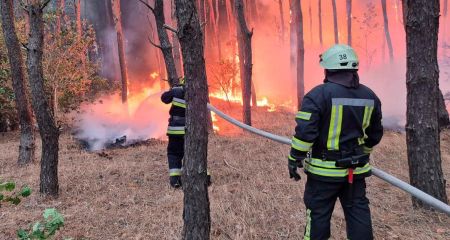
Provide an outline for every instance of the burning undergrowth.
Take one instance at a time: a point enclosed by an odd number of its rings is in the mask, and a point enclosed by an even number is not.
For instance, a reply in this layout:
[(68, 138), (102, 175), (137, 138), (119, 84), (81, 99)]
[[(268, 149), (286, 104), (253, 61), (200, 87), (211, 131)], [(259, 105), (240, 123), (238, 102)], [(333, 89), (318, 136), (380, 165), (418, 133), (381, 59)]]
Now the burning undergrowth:
[(148, 89), (144, 89), (136, 93), (129, 94), (129, 99), (127, 103), (122, 103), (121, 99), (119, 94), (105, 96), (93, 103), (83, 105), (76, 119), (74, 136), (89, 150), (92, 151), (100, 150), (109, 147), (122, 146), (126, 146), (134, 144), (154, 138), (158, 139), (164, 137), (167, 125), (168, 113), (169, 106), (161, 103), (160, 98), (161, 92), (158, 90)]

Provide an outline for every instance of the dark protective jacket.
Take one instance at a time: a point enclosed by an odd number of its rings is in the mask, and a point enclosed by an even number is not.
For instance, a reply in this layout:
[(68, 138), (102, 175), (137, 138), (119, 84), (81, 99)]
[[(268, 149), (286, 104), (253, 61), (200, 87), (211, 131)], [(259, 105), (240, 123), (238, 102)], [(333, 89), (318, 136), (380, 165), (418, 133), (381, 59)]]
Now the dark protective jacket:
[(185, 92), (184, 86), (175, 86), (168, 91), (164, 92), (161, 97), (161, 101), (166, 104), (172, 104), (169, 112), (170, 116), (168, 126), (167, 135), (176, 136), (184, 136), (185, 132), (185, 119), (186, 103), (184, 98)]
[[(356, 73), (343, 72), (328, 74), (324, 84), (317, 86), (305, 95), (301, 109), (296, 116), (296, 127), (289, 159), (294, 160), (305, 159), (304, 165), (306, 174), (319, 180), (330, 181), (345, 181), (348, 174), (348, 169), (335, 167), (336, 160), (359, 155), (366, 153), (370, 154), (374, 146), (380, 142), (383, 134), (381, 106), (381, 102), (374, 92), (366, 86), (359, 84), (359, 79)], [(360, 178), (371, 175), (371, 168), (368, 162), (367, 164), (354, 170), (355, 178)]]

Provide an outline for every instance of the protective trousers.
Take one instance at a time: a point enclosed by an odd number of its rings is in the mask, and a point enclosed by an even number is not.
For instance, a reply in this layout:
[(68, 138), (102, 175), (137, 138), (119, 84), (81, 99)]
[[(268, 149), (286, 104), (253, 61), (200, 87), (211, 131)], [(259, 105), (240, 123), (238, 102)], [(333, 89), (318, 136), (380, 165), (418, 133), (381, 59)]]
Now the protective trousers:
[(182, 174), (182, 162), (184, 155), (184, 135), (180, 135), (174, 136), (168, 135), (169, 140), (167, 150), (168, 161), (169, 167), (169, 173), (171, 177), (176, 176), (181, 176)]
[(337, 197), (340, 201), (345, 215), (347, 235), (347, 239), (354, 240), (372, 240), (373, 236), (371, 218), (369, 206), (369, 201), (366, 197), (366, 184), (364, 179), (354, 181), (352, 199), (350, 199), (348, 194), (349, 184), (346, 182), (327, 182), (318, 180), (308, 176), (304, 194), (304, 202), (307, 209), (307, 224), (306, 224), (304, 240), (324, 240), (330, 238), (330, 221)]

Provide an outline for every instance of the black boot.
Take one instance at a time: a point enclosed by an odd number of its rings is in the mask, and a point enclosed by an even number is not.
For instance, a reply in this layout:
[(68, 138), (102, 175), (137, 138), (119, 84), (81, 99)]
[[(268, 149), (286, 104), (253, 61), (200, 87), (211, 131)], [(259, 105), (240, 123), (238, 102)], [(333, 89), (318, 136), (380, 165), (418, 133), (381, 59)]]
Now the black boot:
[(181, 181), (181, 177), (179, 176), (170, 176), (170, 183), (171, 187), (176, 188), (176, 189), (181, 187), (182, 186)]

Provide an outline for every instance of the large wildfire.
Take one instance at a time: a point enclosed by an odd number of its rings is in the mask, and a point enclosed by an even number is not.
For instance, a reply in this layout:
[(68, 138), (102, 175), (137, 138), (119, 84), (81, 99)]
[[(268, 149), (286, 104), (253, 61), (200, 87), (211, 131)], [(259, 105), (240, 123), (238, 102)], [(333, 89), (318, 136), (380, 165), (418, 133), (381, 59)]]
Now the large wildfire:
[[(87, 104), (82, 107), (82, 113), (79, 117), (79, 138), (89, 140), (91, 150), (100, 149), (125, 135), (130, 142), (144, 139), (164, 137), (167, 124), (169, 106), (161, 103), (159, 99), (161, 92), (168, 89), (163, 79), (167, 79), (160, 51), (146, 43), (145, 47), (139, 44), (138, 49), (127, 50), (127, 59), (137, 59), (136, 55), (141, 51), (146, 51), (146, 62), (153, 63), (144, 70), (131, 71), (129, 98), (128, 104), (122, 104), (119, 95), (105, 96), (93, 104)], [(387, 16), (389, 20), (390, 35), (392, 40), (394, 58), (390, 60), (383, 24), (383, 14), (380, 2), (365, 1), (353, 1), (352, 20), (352, 38), (353, 46), (359, 54), (361, 83), (366, 84), (376, 91), (383, 103), (384, 124), (396, 128), (403, 126), (406, 112), (405, 59), (405, 35), (402, 20), (402, 12), (400, 0), (388, 1)], [(259, 18), (255, 21), (249, 21), (248, 25), (254, 29), (253, 42), (253, 80), (256, 97), (256, 106), (263, 109), (269, 114), (276, 111), (296, 111), (296, 82), (292, 76), (290, 55), (292, 48), (289, 38), (289, 30), (290, 18), (288, 2), (283, 0), (284, 19), (280, 19), (280, 9), (277, 1), (269, 0), (257, 0)], [(237, 50), (235, 24), (231, 16), (219, 16), (206, 25), (205, 55), (211, 103), (222, 108), (241, 108), (242, 104), (239, 70), (239, 55)], [(301, 1), (302, 5), (305, 49), (305, 88), (306, 92), (323, 81), (323, 72), (318, 63), (318, 55), (334, 43), (334, 30), (332, 5), (324, 2), (322, 6), (322, 44), (319, 40), (319, 10), (316, 1)], [(447, 16), (442, 16), (439, 47), (439, 56), (441, 72), (441, 88), (444, 94), (450, 90), (449, 79), (449, 48), (447, 32)], [(339, 3), (337, 8), (338, 18), (338, 37), (340, 43), (347, 43), (346, 5)], [(226, 134), (216, 116), (212, 115), (215, 131), (221, 134)], [(146, 35), (132, 34), (126, 38), (135, 39), (139, 38), (147, 39)], [(170, 6), (166, 6), (166, 16), (170, 16)], [(213, 24), (217, 24), (220, 30), (214, 29)], [(106, 64), (103, 68), (110, 69)]]

